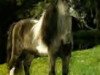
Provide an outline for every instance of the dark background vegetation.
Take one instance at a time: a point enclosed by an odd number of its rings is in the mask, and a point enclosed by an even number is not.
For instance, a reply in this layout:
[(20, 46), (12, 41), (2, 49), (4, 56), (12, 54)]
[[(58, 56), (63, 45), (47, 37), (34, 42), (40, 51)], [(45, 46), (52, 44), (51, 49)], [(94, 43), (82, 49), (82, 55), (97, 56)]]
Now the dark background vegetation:
[[(73, 17), (72, 20), (73, 27), (71, 28), (73, 28), (74, 42), (74, 50), (88, 48), (92, 47), (98, 44), (100, 44), (100, 4), (99, 6), (100, 0), (71, 0), (73, 1), (69, 4), (71, 5), (80, 13), (84, 12), (86, 15), (84, 19), (87, 25), (87, 26), (81, 21), (80, 20)], [(6, 59), (6, 50), (7, 36), (7, 32), (11, 24), (18, 21), (18, 20), (28, 18), (33, 18), (31, 17), (38, 19), (43, 10), (50, 1), (53, 1), (51, 0), (0, 0), (0, 63), (4, 63)], [(89, 27), (91, 28), (88, 28)]]

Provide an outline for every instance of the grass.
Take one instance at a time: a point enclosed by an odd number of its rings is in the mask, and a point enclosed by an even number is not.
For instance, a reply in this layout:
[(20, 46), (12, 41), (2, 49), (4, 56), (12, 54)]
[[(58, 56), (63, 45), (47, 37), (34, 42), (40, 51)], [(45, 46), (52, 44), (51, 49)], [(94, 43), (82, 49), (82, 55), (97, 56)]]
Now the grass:
[(1, 65), (0, 66), (0, 75), (7, 75), (8, 72), (7, 65), (5, 64)]
[[(72, 52), (72, 55), (70, 63), (70, 70), (69, 75), (100, 75), (100, 46), (96, 46), (96, 47), (90, 49), (79, 51)], [(40, 57), (36, 59), (33, 59), (33, 61), (30, 68), (30, 75), (48, 75), (49, 66), (48, 65), (48, 58), (46, 57)], [(7, 71), (7, 67), (6, 64), (2, 64), (4, 65), (0, 65), (0, 75), (6, 75), (8, 70)], [(61, 75), (61, 61), (59, 58), (57, 61), (56, 67), (57, 75)]]

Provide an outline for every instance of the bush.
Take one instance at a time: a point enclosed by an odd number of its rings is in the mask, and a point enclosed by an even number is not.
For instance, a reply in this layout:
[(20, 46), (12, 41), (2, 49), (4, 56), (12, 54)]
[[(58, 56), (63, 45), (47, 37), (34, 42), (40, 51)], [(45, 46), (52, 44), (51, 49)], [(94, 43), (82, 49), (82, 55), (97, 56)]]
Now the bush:
[(100, 31), (98, 30), (81, 30), (77, 32), (76, 31), (73, 35), (74, 39), (74, 49), (85, 49), (90, 48), (96, 45), (100, 44)]

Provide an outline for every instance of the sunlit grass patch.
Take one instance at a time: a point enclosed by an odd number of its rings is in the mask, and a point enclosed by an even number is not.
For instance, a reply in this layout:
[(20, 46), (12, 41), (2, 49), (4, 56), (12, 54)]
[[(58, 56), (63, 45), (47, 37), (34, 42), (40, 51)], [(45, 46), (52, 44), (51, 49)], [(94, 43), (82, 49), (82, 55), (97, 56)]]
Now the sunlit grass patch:
[(98, 46), (87, 50), (77, 51), (72, 53), (71, 63), (70, 68), (70, 75), (100, 75), (100, 46)]
[(0, 65), (0, 75), (7, 75), (8, 71), (8, 68), (6, 64), (2, 64), (4, 65)]
[[(70, 62), (70, 70), (69, 75), (100, 75), (100, 46), (96, 46), (96, 47), (90, 49), (78, 51), (72, 52), (72, 56)], [(40, 58), (33, 59), (30, 69), (30, 75), (48, 75), (49, 67), (48, 57), (38, 57)], [(0, 66), (0, 75), (6, 75), (8, 71), (7, 69), (7, 65), (5, 64), (1, 65)], [(61, 70), (62, 72), (61, 67), (61, 60), (58, 58), (56, 66), (57, 75), (61, 75)], [(21, 75), (20, 73), (19, 75)]]
[[(72, 51), (72, 55), (70, 63), (70, 73), (68, 74), (73, 75), (100, 75), (100, 46), (98, 46), (93, 48), (85, 50), (84, 50), (73, 52)], [(34, 59), (32, 63), (31, 69), (31, 73), (30, 71), (31, 75), (35, 74), (33, 75), (41, 75), (39, 74), (43, 75), (47, 75), (48, 74), (48, 70), (49, 66), (48, 67), (49, 62), (48, 64), (48, 58), (46, 57), (43, 58), (42, 56), (42, 58)], [(57, 74), (57, 75), (61, 75), (61, 60), (58, 59), (56, 67), (57, 69), (56, 68)]]

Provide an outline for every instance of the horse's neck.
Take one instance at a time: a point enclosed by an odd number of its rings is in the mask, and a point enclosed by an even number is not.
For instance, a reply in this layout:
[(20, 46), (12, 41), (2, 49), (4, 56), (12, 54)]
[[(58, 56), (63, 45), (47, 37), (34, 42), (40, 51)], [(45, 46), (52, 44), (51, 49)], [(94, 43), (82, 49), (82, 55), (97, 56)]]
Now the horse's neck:
[(71, 17), (69, 11), (69, 7), (66, 1), (62, 0), (64, 1), (60, 0), (58, 0), (58, 6), (57, 4), (58, 9), (57, 7), (58, 13), (58, 19), (57, 23), (58, 29), (57, 28), (58, 32), (58, 37), (63, 40), (64, 43), (70, 43), (71, 39), (71, 33), (72, 29), (71, 24), (72, 26), (71, 22), (72, 24), (71, 19)]
[(66, 1), (58, 0), (57, 8), (58, 12), (58, 32), (62, 34), (66, 32), (70, 32), (71, 30), (71, 19), (69, 11), (69, 7)]

